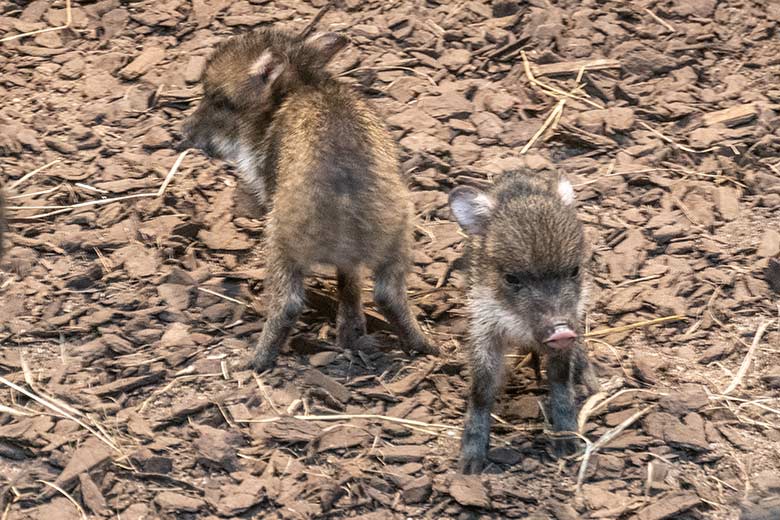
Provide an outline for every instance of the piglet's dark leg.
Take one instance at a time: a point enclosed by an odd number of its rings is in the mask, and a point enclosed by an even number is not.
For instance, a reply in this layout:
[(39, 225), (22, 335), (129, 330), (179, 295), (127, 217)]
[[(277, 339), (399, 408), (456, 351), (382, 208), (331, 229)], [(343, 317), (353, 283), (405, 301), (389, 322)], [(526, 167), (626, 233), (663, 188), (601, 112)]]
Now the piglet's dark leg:
[(485, 465), (489, 445), (490, 419), (490, 414), (500, 388), (503, 371), (503, 350), (496, 340), (476, 342), (472, 347), (471, 358), (471, 374), (470, 391), (467, 414), (462, 438), (459, 468), (462, 473), (469, 474), (480, 473)]
[[(550, 387), (548, 408), (551, 423), (554, 432), (577, 432), (577, 415), (573, 384), (571, 375), (572, 349), (562, 352), (552, 352), (548, 355), (547, 368), (547, 373)], [(553, 450), (556, 456), (561, 456), (570, 454), (577, 450), (578, 444), (576, 438), (572, 436), (571, 438), (554, 438), (553, 443)]]

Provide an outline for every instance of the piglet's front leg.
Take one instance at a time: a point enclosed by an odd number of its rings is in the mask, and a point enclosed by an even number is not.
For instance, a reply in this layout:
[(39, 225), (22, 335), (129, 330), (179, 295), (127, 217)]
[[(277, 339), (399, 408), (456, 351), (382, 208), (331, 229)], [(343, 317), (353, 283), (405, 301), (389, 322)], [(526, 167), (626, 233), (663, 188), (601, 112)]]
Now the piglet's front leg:
[[(572, 349), (562, 352), (553, 352), (548, 355), (547, 368), (548, 379), (550, 388), (548, 405), (550, 420), (554, 432), (577, 432), (577, 413), (574, 389), (570, 368), (572, 355)], [(577, 438), (573, 434), (569, 436), (564, 436), (553, 438), (553, 451), (556, 456), (564, 456), (575, 452), (578, 448)]]
[(467, 414), (462, 437), (459, 470), (465, 474), (479, 474), (485, 466), (489, 444), (489, 437), (491, 421), (490, 416), (493, 405), (500, 390), (503, 371), (503, 349), (498, 341), (491, 339), (477, 342), (473, 345), (470, 360), (471, 383)]

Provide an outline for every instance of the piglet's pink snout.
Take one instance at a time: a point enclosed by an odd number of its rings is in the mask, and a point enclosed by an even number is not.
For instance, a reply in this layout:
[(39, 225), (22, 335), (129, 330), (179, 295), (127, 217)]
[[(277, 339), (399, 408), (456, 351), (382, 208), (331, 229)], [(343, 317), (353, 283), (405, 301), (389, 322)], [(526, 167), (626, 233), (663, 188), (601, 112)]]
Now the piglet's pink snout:
[(549, 346), (549, 347), (557, 349), (565, 349), (573, 347), (577, 336), (569, 327), (556, 327), (553, 333), (543, 342)]

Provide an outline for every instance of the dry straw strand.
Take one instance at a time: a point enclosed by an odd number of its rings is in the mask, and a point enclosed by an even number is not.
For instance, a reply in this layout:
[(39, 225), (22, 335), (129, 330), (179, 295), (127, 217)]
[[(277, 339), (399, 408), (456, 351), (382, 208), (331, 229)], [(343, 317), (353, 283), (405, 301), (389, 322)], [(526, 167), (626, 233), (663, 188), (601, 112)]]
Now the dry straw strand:
[(0, 375), (0, 383), (1, 383), (35, 401), (47, 408), (62, 416), (75, 422), (81, 426), (112, 449), (123, 455), (124, 455), (117, 445), (109, 438), (105, 436), (81, 420), (55, 404), (50, 402), (44, 398), (17, 385)]
[(155, 192), (151, 192), (121, 196), (103, 199), (96, 199), (69, 205), (31, 206), (10, 206), (6, 209), (15, 210), (48, 209), (53, 211), (27, 216), (17, 216), (16, 219), (25, 220), (29, 220), (43, 218), (63, 213), (69, 212), (75, 209), (80, 208), (98, 205), (103, 205), (120, 201), (142, 198), (162, 196), (178, 170), (185, 156), (190, 150), (182, 151), (166, 176), (160, 188)]
[(250, 305), (246, 303), (234, 298), (224, 295), (203, 287), (196, 288), (200, 291), (211, 295), (225, 300), (234, 303), (247, 307)]
[[(431, 423), (375, 414), (333, 414), (331, 415), (298, 415), (288, 416), (298, 420), (311, 421), (347, 421), (357, 419), (371, 419), (387, 421), (410, 426), (414, 426), (426, 428), (434, 428), (452, 430), (462, 430), (462, 428), (454, 425), (448, 425), (435, 423)], [(258, 419), (254, 419), (236, 420), (237, 423), (269, 423), (281, 420), (286, 416), (274, 416)]]
[(16, 188), (20, 184), (27, 180), (38, 173), (60, 162), (61, 162), (60, 158), (50, 162), (26, 174), (22, 177), (8, 186), (9, 189), (12, 190)]
[(9, 41), (28, 36), (30, 36), (48, 32), (60, 30), (70, 27), (72, 21), (71, 0), (65, 0), (66, 18), (66, 23), (60, 26), (41, 29), (16, 35), (14, 35), (0, 39), (0, 42), (4, 42)]
[(0, 414), (7, 414), (16, 416), (29, 417), (34, 415), (28, 412), (4, 405), (0, 404)]
[(559, 100), (542, 125), (523, 148), (521, 149), (520, 154), (525, 155), (536, 142), (544, 133), (549, 128), (552, 126), (562, 113), (566, 102), (565, 98)]
[(618, 327), (603, 329), (592, 331), (584, 335), (586, 337), (596, 337), (608, 335), (610, 334), (624, 332), (630, 330), (668, 322), (676, 321), (687, 320), (687, 316), (681, 315), (673, 315), (671, 316), (661, 317), (648, 320), (645, 320)]
[(737, 388), (741, 383), (748, 371), (755, 355), (757, 348), (760, 343), (762, 338), (768, 327), (772, 324), (772, 320), (766, 320), (760, 324), (753, 339), (752, 343), (737, 373), (727, 388), (722, 393), (723, 395), (727, 395)]
[(6, 198), (9, 200), (13, 200), (26, 198), (35, 197), (52, 193), (59, 190), (63, 186), (61, 184), (51, 188), (34, 192), (15, 195)]
[(668, 30), (673, 33), (677, 32), (676, 31), (673, 26), (661, 18), (648, 8), (645, 8), (644, 11), (649, 15), (657, 22), (663, 26)]
[(54, 489), (64, 496), (65, 498), (73, 504), (78, 511), (80, 516), (82, 520), (89, 520), (85, 512), (78, 502), (69, 494), (62, 488), (58, 485), (54, 483), (42, 480), (37, 481), (41, 483)]
[(578, 473), (578, 477), (576, 487), (576, 493), (580, 495), (589, 461), (593, 454), (613, 440), (627, 428), (655, 407), (657, 405), (649, 405), (636, 413), (629, 417), (617, 426), (607, 431), (594, 443), (589, 443), (587, 447)]
[(529, 82), (541, 89), (546, 94), (553, 97), (559, 98), (558, 102), (549, 114), (541, 126), (521, 150), (520, 154), (525, 155), (532, 147), (544, 134), (549, 129), (555, 130), (561, 118), (568, 98), (573, 98), (590, 104), (599, 108), (603, 108), (588, 99), (574, 94), (582, 88), (581, 81), (585, 71), (585, 64), (580, 68), (575, 80), (575, 85), (568, 93), (562, 90), (537, 80), (532, 71), (527, 57), (523, 51), (521, 51), (523, 62), (524, 70)]
[(159, 197), (163, 195), (179, 168), (186, 155), (189, 153), (190, 149), (186, 149), (180, 153), (173, 165), (166, 176), (161, 186), (156, 195)]
[(648, 130), (663, 140), (679, 149), (690, 153), (701, 154), (707, 153), (718, 150), (721, 146), (714, 146), (704, 149), (695, 149), (688, 146), (677, 143), (676, 141), (658, 131), (647, 124), (641, 121), (639, 123)]
[(20, 350), (19, 355), (20, 361), (25, 381), (32, 391), (49, 402), (54, 404), (63, 409), (76, 416), (84, 416), (82, 412), (63, 402), (59, 399), (47, 393), (36, 384), (30, 368), (26, 358)]
[(586, 97), (574, 94), (574, 92), (580, 89), (579, 82), (572, 91), (568, 92), (543, 82), (542, 82), (535, 77), (531, 69), (530, 64), (524, 51), (521, 51), (521, 56), (523, 60), (524, 71), (529, 81), (540, 89), (546, 94), (553, 97), (560, 97), (577, 99), (598, 109), (603, 109), (604, 107)]

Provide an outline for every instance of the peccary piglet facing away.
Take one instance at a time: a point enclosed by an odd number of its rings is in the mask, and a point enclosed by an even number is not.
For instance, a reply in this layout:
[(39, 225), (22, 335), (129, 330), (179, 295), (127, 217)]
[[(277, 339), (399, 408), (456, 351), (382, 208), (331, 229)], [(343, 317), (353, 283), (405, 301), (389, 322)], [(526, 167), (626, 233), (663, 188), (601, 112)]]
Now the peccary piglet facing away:
[[(598, 382), (584, 350), (578, 339), (584, 299), (583, 271), (586, 254), (583, 229), (573, 208), (574, 194), (571, 184), (566, 180), (530, 172), (510, 172), (503, 175), (488, 193), (469, 187), (457, 187), (450, 193), (449, 202), (452, 213), (469, 236), (470, 273), (469, 278), (469, 302), (470, 318), (469, 361), (471, 385), (466, 422), (462, 438), (460, 468), (463, 473), (478, 473), (483, 469), (489, 445), (490, 412), (501, 386), (507, 349), (511, 346), (532, 354), (537, 363), (540, 355), (544, 355), (549, 383), (548, 416), (556, 432), (577, 431), (574, 383), (585, 384), (590, 392), (596, 392)], [(576, 450), (574, 437), (553, 439), (554, 450), (558, 455)]]
[(404, 349), (436, 354), (437, 349), (426, 340), (406, 300), (406, 275), (411, 263), (412, 207), (407, 188), (401, 177), (393, 140), (379, 118), (364, 99), (349, 86), (335, 79), (325, 68), (334, 55), (348, 43), (347, 37), (333, 33), (320, 33), (305, 39), (279, 30), (260, 30), (231, 38), (220, 44), (207, 62), (202, 79), (204, 97), (183, 131), (189, 142), (212, 156), (237, 162), (241, 178), (257, 196), (258, 202), (270, 206), (266, 237), (268, 314), (252, 363), (257, 371), (272, 367), (304, 305), (304, 274), (316, 263), (336, 266), (339, 297), (336, 332), (340, 346), (351, 347), (367, 331), (361, 304), (361, 265), (370, 268), (375, 276), (374, 301), (396, 330)]

